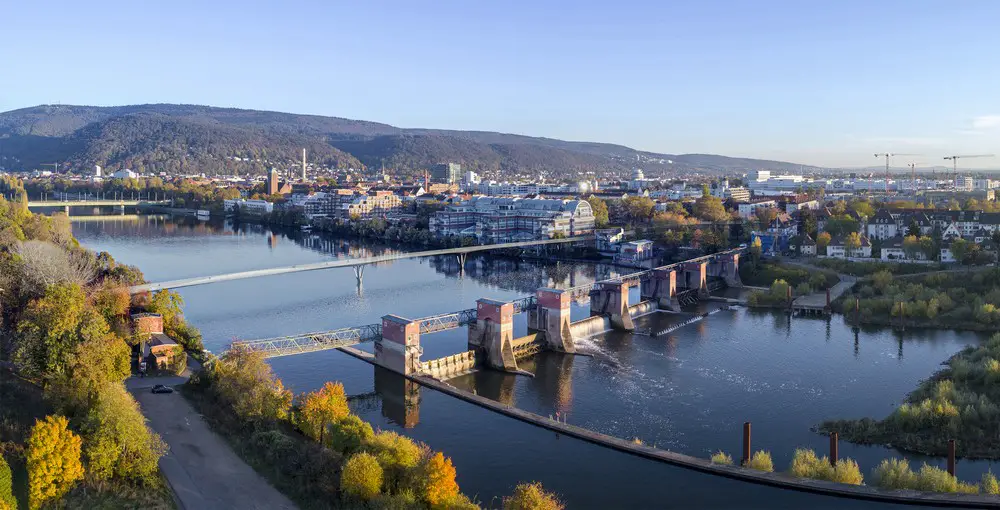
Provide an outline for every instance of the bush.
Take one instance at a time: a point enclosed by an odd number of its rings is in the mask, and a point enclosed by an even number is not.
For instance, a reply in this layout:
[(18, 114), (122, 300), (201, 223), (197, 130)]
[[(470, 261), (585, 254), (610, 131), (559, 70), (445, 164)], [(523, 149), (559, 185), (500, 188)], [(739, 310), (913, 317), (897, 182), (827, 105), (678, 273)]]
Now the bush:
[(846, 484), (859, 485), (863, 485), (863, 476), (856, 461), (849, 458), (839, 459), (833, 469), (833, 477), (830, 481)]
[(177, 375), (181, 375), (186, 370), (187, 366), (188, 356), (187, 352), (182, 350), (182, 351), (176, 354), (175, 355), (172, 360), (172, 371)]
[(0, 508), (8, 508), (12, 510), (17, 510), (17, 502), (13, 495), (13, 485), (11, 469), (2, 455), (0, 455)]
[(767, 472), (773, 472), (773, 464), (771, 456), (769, 452), (760, 450), (754, 453), (749, 461), (744, 464), (744, 467)]
[(450, 458), (444, 457), (442, 453), (438, 452), (428, 458), (422, 467), (421, 477), (424, 481), (424, 500), (433, 508), (441, 508), (448, 502), (453, 500), (459, 495), (459, 487), (455, 480), (456, 471)]
[(107, 480), (115, 477), (135, 481), (148, 486), (156, 483), (158, 479), (158, 461), (167, 449), (160, 436), (148, 428), (137, 402), (121, 384), (109, 384), (100, 390), (94, 399), (83, 426), (83, 431), (87, 440), (85, 450), (90, 474), (100, 480)]
[(884, 489), (911, 489), (916, 487), (916, 476), (910, 468), (908, 461), (905, 459), (893, 459), (884, 459), (880, 464), (873, 472), (873, 476), (876, 485)]
[(562, 510), (564, 506), (557, 498), (556, 496), (545, 491), (540, 483), (536, 482), (519, 484), (515, 489), (512, 496), (503, 498), (503, 510)]
[(344, 389), (342, 384), (327, 382), (318, 390), (302, 395), (298, 399), (297, 411), (295, 414), (296, 424), (303, 433), (314, 440), (322, 442), (327, 427), (350, 414)]
[(363, 452), (351, 456), (344, 465), (341, 476), (341, 488), (344, 493), (363, 500), (370, 500), (374, 498), (380, 493), (383, 480), (383, 470), (378, 461), (373, 455)]
[(829, 457), (818, 458), (813, 450), (807, 449), (796, 449), (790, 468), (790, 472), (793, 476), (814, 479), (831, 481), (839, 483), (858, 485), (862, 484), (863, 478), (857, 463), (853, 460), (848, 458), (838, 460), (835, 466), (831, 466)]
[(720, 451), (715, 453), (711, 456), (711, 462), (714, 464), (728, 465), (732, 465), (733, 461), (730, 455), (729, 455), (724, 452)]
[(812, 293), (812, 287), (807, 283), (804, 282), (797, 285), (794, 290), (796, 296), (804, 296)]
[(983, 474), (981, 480), (980, 487), (983, 493), (994, 495), (1000, 495), (1000, 484), (995, 476), (991, 471)]
[(374, 432), (370, 424), (352, 414), (340, 419), (329, 428), (328, 442), (330, 447), (335, 450), (346, 455), (352, 454), (360, 450), (369, 441), (375, 436)]
[(951, 475), (946, 471), (939, 468), (924, 464), (921, 468), (916, 477), (916, 489), (927, 492), (964, 493), (975, 493), (979, 491), (977, 486), (959, 482), (956, 477)]
[(402, 483), (409, 471), (417, 467), (422, 457), (422, 450), (415, 442), (406, 437), (390, 431), (380, 431), (365, 444), (363, 450), (373, 455), (378, 461), (385, 473), (387, 487), (397, 488)]
[(29, 507), (39, 508), (48, 501), (58, 499), (65, 495), (77, 481), (83, 478), (84, 470), (80, 460), (81, 446), (81, 438), (67, 429), (68, 420), (61, 416), (49, 416), (42, 420), (37, 420), (33, 427), (28, 441), (27, 458), (27, 465), (29, 485)]

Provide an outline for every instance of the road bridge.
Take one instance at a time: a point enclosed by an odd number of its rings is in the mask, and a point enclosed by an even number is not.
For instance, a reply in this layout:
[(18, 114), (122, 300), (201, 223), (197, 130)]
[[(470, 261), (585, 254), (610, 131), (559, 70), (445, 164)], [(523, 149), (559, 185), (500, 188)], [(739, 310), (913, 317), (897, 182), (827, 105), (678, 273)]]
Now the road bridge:
[(520, 248), (579, 242), (587, 242), (593, 240), (588, 235), (568, 238), (505, 243), (402, 253), (361, 258), (339, 260), (266, 269), (254, 270), (210, 276), (198, 277), (132, 286), (129, 291), (133, 294), (243, 279), (319, 270), (348, 267), (355, 267), (355, 276), (361, 282), (364, 266), (378, 263), (411, 258), (445, 255), (456, 255), (463, 266), (466, 256), (471, 253), (501, 249)]

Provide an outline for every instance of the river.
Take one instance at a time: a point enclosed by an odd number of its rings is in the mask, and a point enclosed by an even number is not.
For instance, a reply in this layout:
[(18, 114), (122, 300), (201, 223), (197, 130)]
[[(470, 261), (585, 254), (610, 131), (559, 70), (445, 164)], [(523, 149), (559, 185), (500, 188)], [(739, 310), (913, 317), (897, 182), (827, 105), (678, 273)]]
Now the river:
[[(809, 429), (826, 418), (885, 417), (918, 382), (932, 374), (948, 356), (981, 339), (976, 334), (948, 331), (851, 330), (838, 316), (829, 321), (722, 307), (720, 303), (707, 303), (679, 314), (656, 313), (637, 319), (637, 334), (606, 332), (580, 342), (584, 357), (544, 352), (521, 364), (534, 378), (483, 371), (450, 380), (451, 384), (538, 414), (558, 416), (575, 425), (703, 458), (721, 449), (738, 458), (743, 421), (753, 422), (754, 449), (771, 450), (777, 470), (786, 470), (795, 446), (812, 447), (822, 454), (829, 442)], [(560, 494), (570, 508), (677, 508), (872, 507), (878, 505), (767, 488), (693, 472), (626, 455), (546, 431), (425, 389), (334, 350), (272, 359), (273, 370), (295, 391), (311, 391), (330, 379), (343, 382), (354, 411), (377, 427), (399, 431), (453, 457), (462, 491), (494, 505), (520, 481), (537, 480)], [(360, 288), (350, 268), (234, 281), (181, 289), (187, 319), (202, 331), (206, 347), (218, 354), (234, 339), (254, 339), (374, 323), (388, 313), (414, 318), (474, 307), (476, 298), (512, 299), (529, 295), (538, 287), (570, 287), (632, 270), (597, 264), (520, 261), (484, 256), (470, 258), (463, 274), (454, 257), (408, 259), (366, 268)], [(405, 248), (317, 235), (158, 216), (74, 221), (74, 233), (85, 247), (109, 252), (119, 261), (140, 266), (149, 282), (385, 253)], [(466, 350), (465, 329), (422, 336), (425, 360)], [(881, 459), (902, 454), (886, 448), (857, 446), (841, 441), (840, 453), (858, 460), (866, 476)], [(959, 461), (959, 477), (976, 480), (989, 463)], [(705, 311), (716, 311), (704, 319), (663, 335), (656, 334)], [(573, 321), (587, 316), (587, 303), (575, 303)], [(526, 319), (515, 321), (515, 337), (526, 332)], [(940, 467), (943, 459), (927, 459)]]

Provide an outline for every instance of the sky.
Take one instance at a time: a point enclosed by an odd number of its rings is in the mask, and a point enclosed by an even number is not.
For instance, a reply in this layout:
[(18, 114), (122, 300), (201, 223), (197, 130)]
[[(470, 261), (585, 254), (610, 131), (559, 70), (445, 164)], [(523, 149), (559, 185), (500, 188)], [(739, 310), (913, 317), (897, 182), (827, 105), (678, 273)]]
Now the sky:
[[(782, 160), (831, 167), (873, 165), (875, 152), (917, 154), (893, 158), (893, 164), (944, 165), (943, 155), (1000, 153), (1000, 0), (615, 0), (471, 0), (133, 1), (0, 1), (0, 112), (41, 104), (118, 105), (144, 103), (188, 103), (326, 115), (383, 122), (397, 126), (498, 131), (564, 139), (609, 142), (661, 153), (708, 153)], [(960, 168), (999, 168), (1000, 158), (960, 159)]]

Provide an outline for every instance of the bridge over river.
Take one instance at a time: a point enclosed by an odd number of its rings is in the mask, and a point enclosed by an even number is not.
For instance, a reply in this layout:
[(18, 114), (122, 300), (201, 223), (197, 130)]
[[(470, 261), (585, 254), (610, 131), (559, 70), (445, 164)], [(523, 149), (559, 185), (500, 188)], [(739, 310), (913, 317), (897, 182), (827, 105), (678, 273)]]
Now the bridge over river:
[(183, 279), (132, 286), (129, 291), (133, 294), (243, 279), (319, 270), (348, 267), (355, 267), (355, 275), (359, 282), (363, 277), (363, 269), (367, 265), (403, 259), (443, 255), (456, 255), (463, 266), (467, 255), (471, 253), (494, 250), (530, 247), (592, 241), (593, 237), (585, 236), (567, 238), (505, 243), (401, 253), (361, 258), (355, 258), (289, 266)]
[[(494, 369), (518, 373), (517, 360), (542, 349), (571, 353), (576, 352), (576, 340), (609, 329), (634, 330), (633, 317), (661, 310), (678, 311), (682, 300), (707, 297), (711, 284), (740, 286), (738, 272), (739, 256), (745, 250), (739, 248), (567, 289), (538, 288), (535, 295), (509, 301), (480, 298), (475, 308), (416, 319), (411, 319), (390, 314), (383, 316), (381, 323), (265, 339), (233, 342), (232, 347), (260, 352), (266, 357), (276, 357), (349, 347), (360, 343), (375, 342), (375, 363), (406, 376), (420, 374), (445, 377), (487, 366)], [(429, 361), (421, 360), (420, 336), (468, 326), (468, 351)], [(589, 296), (591, 317), (575, 322), (570, 322), (570, 302), (581, 295)], [(513, 337), (513, 316), (527, 312), (529, 334), (519, 338)], [(629, 288), (639, 286), (641, 301), (633, 306), (629, 302)], [(398, 258), (424, 254), (456, 253), (456, 249), (393, 256)], [(309, 265), (307, 270), (331, 267), (324, 263)], [(341, 267), (353, 261), (340, 261)]]

